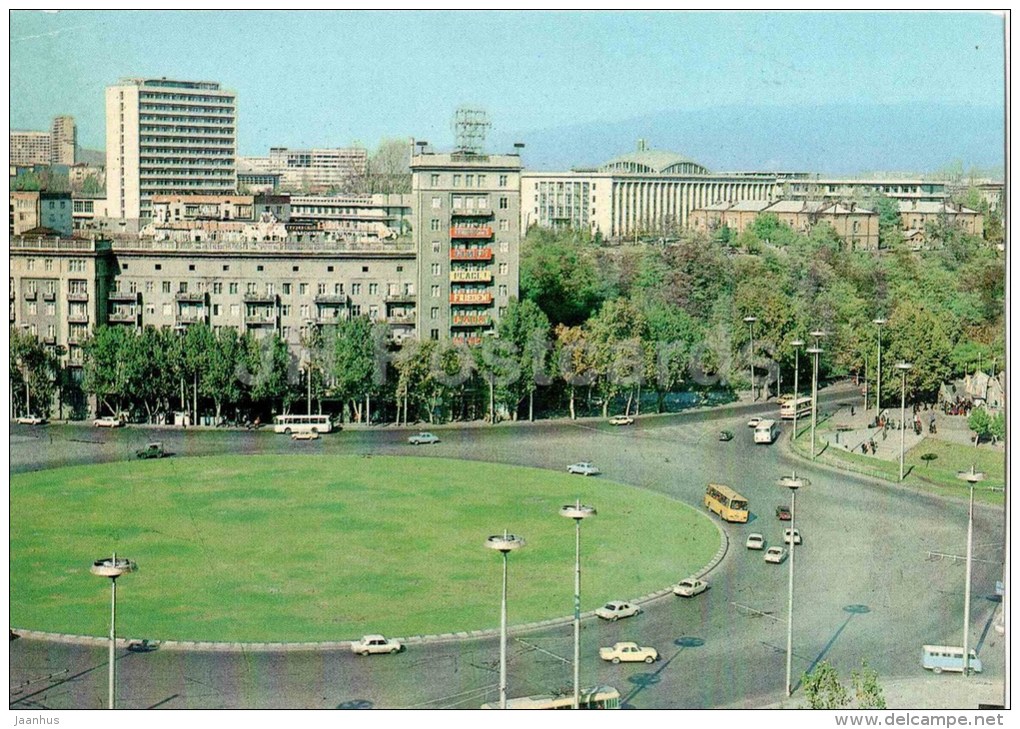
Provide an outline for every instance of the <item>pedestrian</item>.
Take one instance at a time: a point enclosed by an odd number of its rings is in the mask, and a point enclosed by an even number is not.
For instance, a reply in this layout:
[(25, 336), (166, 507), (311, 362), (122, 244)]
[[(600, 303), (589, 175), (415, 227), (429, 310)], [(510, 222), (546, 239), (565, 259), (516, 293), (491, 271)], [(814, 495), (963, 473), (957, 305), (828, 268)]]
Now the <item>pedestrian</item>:
[(855, 414), (855, 406), (853, 405), (851, 405), (851, 416), (853, 417)]
[(861, 447), (863, 455), (868, 453), (868, 445), (866, 442), (862, 442)]

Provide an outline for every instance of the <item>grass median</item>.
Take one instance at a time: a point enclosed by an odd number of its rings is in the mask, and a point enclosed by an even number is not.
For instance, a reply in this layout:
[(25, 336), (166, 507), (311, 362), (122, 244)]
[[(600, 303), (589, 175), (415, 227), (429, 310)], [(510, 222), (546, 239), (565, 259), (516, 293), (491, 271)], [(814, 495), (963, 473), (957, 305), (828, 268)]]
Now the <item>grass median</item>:
[(509, 619), (513, 625), (572, 613), (574, 546), (574, 522), (557, 515), (560, 506), (577, 498), (598, 508), (598, 515), (582, 524), (583, 610), (589, 610), (611, 598), (632, 598), (675, 582), (706, 564), (719, 547), (718, 531), (703, 514), (665, 496), (616, 483), (538, 469), (422, 457), (242, 456), (171, 459), (67, 468), (12, 475), (10, 491), (10, 622), (20, 628), (101, 636), (108, 630), (109, 584), (89, 573), (90, 561), (116, 552), (137, 562), (139, 570), (118, 580), (118, 635), (141, 638), (218, 641), (324, 641), (349, 639), (372, 631), (401, 636), (498, 628), (502, 562), (499, 553), (484, 547), (486, 536), (507, 530), (525, 537), (528, 545), (509, 556)]

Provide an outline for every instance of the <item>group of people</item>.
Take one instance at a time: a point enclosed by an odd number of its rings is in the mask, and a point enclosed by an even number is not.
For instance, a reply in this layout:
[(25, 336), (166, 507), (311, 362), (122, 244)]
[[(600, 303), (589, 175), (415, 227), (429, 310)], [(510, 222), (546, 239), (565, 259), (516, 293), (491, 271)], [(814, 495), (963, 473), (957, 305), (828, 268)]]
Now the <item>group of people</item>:
[(948, 415), (959, 415), (968, 416), (973, 407), (973, 402), (969, 399), (962, 399), (958, 396), (954, 402), (943, 401), (942, 406), (943, 412)]

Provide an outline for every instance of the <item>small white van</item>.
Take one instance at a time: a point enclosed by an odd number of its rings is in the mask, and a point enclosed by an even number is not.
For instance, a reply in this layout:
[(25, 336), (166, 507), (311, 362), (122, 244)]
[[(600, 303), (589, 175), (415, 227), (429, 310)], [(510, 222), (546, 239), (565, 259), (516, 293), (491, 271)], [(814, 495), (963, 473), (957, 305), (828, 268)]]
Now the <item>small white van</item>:
[[(924, 645), (922, 649), (922, 667), (932, 671), (937, 674), (945, 671), (964, 672), (963, 648), (958, 646)], [(971, 649), (969, 653), (969, 670), (979, 674), (982, 670), (981, 660), (977, 657), (975, 650)]]
[(757, 444), (770, 444), (774, 442), (778, 436), (780, 431), (778, 422), (770, 419), (762, 420), (755, 426), (754, 433), (754, 442)]

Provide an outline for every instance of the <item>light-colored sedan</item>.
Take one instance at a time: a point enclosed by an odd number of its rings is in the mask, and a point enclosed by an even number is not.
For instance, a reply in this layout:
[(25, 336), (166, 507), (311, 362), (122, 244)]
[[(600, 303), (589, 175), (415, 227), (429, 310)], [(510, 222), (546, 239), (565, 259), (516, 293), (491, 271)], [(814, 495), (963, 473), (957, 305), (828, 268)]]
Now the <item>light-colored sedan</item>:
[(15, 418), (18, 424), (29, 425), (36, 425), (45, 424), (46, 420), (40, 416), (36, 415), (27, 415)]
[(766, 550), (764, 558), (767, 563), (780, 564), (786, 559), (787, 555), (785, 548), (773, 546)]
[(396, 654), (402, 649), (402, 645), (399, 641), (387, 639), (383, 635), (367, 635), (357, 641), (351, 642), (351, 651), (356, 654), (366, 656), (370, 654)]
[(708, 582), (694, 578), (688, 578), (679, 582), (673, 589), (674, 595), (685, 597), (692, 597), (706, 591), (709, 587)]
[(568, 466), (566, 471), (570, 474), (577, 474), (585, 476), (592, 476), (600, 474), (600, 470), (593, 464), (589, 462), (580, 462)]
[(599, 618), (614, 621), (619, 619), (638, 615), (641, 611), (640, 607), (621, 601), (612, 601), (594, 611)]
[(94, 427), (106, 427), (110, 428), (123, 427), (124, 423), (120, 418), (111, 416), (106, 417), (101, 417), (94, 420), (93, 423)]
[(765, 548), (765, 540), (763, 535), (759, 533), (753, 533), (748, 535), (745, 545), (748, 550), (761, 550)]
[(802, 544), (802, 538), (798, 529), (790, 529), (788, 528), (784, 530), (784, 543), (788, 544), (792, 543), (796, 545)]
[(318, 432), (314, 430), (309, 431), (295, 432), (291, 434), (291, 439), (296, 441), (299, 440), (315, 440), (321, 438)]
[(613, 417), (609, 421), (611, 425), (617, 426), (630, 425), (634, 423), (634, 418), (628, 416), (622, 415), (618, 415)]
[(439, 443), (441, 439), (429, 432), (420, 432), (414, 435), (413, 435), (408, 438), (408, 443), (414, 445)]
[(619, 642), (610, 647), (601, 647), (599, 654), (601, 659), (616, 664), (623, 662), (644, 662), (650, 664), (658, 659), (658, 652), (653, 647), (642, 647), (633, 642)]
[(764, 418), (757, 416), (753, 416), (755, 417), (750, 418), (746, 425), (750, 428), (756, 428)]

